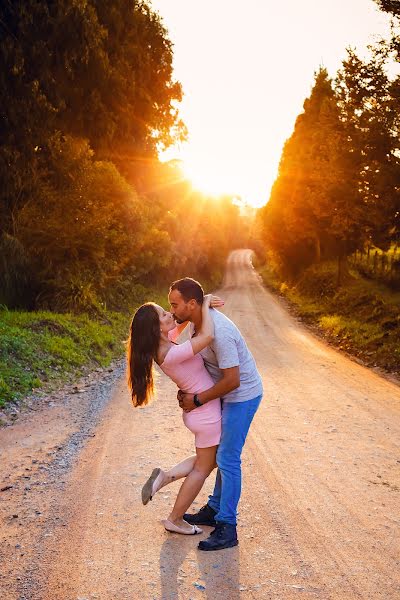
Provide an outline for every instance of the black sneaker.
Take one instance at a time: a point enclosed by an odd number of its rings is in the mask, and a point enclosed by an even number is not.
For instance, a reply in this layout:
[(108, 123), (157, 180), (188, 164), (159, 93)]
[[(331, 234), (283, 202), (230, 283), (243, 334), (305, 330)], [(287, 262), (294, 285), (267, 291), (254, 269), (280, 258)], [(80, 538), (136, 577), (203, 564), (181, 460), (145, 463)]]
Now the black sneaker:
[(207, 551), (214, 551), (233, 547), (238, 545), (238, 541), (236, 527), (237, 526), (225, 523), (218, 523), (207, 539), (199, 542), (198, 547), (200, 550)]
[(197, 513), (191, 514), (187, 514), (189, 513), (184, 514), (183, 519), (187, 522), (193, 525), (204, 525), (211, 526), (215, 527), (217, 524), (214, 518), (217, 512), (206, 503)]

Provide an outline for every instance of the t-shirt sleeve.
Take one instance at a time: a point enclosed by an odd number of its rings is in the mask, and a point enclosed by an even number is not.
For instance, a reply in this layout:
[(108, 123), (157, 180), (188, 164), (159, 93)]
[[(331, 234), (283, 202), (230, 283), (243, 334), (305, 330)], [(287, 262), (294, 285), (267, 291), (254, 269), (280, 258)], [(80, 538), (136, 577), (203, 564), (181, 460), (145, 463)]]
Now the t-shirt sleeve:
[(175, 345), (169, 350), (166, 356), (163, 364), (168, 365), (172, 365), (181, 363), (193, 357), (194, 355), (192, 345), (190, 340), (188, 340), (182, 344)]
[(218, 366), (221, 370), (238, 366), (240, 365), (236, 340), (232, 332), (227, 328), (222, 328), (214, 339), (213, 348), (218, 362)]

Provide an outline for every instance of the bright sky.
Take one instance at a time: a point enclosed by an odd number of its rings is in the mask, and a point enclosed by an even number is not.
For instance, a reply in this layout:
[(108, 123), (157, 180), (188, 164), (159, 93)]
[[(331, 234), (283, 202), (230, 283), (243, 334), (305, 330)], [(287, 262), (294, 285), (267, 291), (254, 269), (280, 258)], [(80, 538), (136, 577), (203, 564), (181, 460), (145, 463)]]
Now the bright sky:
[(261, 206), (268, 200), (271, 186), (275, 178), (283, 145), (292, 132), (295, 120), (311, 90), (314, 72), (323, 64), (333, 77), (345, 56), (345, 48), (350, 45), (365, 53), (367, 44), (389, 31), (388, 16), (378, 10), (372, 0), (194, 0), (152, 0), (153, 7), (160, 13), (174, 45), (174, 59), (175, 77), (181, 82), (185, 95), (179, 111), (189, 130), (189, 140), (187, 144), (169, 150), (161, 159), (179, 158), (184, 161), (186, 171), (197, 187), (210, 193), (236, 193), (253, 206)]

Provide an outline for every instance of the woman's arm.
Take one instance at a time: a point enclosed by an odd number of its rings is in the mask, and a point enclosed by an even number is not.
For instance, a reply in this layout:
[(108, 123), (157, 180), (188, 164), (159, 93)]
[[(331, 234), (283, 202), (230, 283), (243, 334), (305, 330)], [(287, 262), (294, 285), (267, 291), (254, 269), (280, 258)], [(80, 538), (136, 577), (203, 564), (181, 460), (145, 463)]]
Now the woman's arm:
[[(213, 296), (210, 294), (204, 296), (204, 300), (202, 306), (202, 324), (199, 331), (196, 334), (191, 340), (192, 348), (194, 354), (197, 354), (211, 343), (214, 337), (214, 323), (210, 311), (210, 303), (212, 302)], [(213, 305), (216, 303), (213, 301)]]

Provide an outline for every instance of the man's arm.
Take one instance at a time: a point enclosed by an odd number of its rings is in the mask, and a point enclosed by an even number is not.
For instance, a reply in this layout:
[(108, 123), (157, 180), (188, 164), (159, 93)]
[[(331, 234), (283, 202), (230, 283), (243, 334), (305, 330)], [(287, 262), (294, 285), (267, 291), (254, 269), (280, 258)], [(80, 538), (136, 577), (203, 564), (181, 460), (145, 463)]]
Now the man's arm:
[[(198, 399), (203, 405), (213, 399), (221, 397), (239, 387), (240, 383), (240, 373), (239, 366), (235, 366), (227, 369), (221, 369), (222, 377), (215, 385), (203, 392), (197, 394)], [(194, 394), (186, 393), (179, 390), (178, 395), (179, 404), (185, 412), (189, 412), (197, 407), (196, 406), (193, 401)]]

